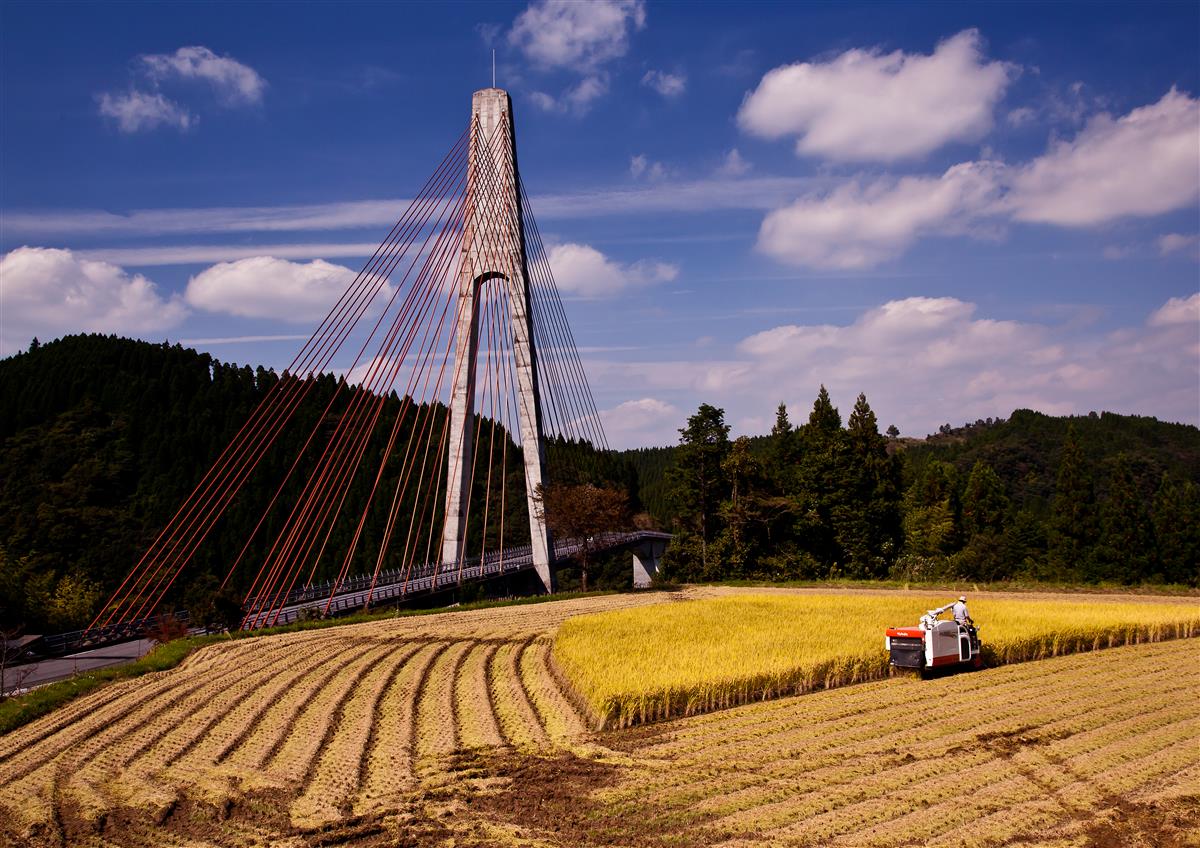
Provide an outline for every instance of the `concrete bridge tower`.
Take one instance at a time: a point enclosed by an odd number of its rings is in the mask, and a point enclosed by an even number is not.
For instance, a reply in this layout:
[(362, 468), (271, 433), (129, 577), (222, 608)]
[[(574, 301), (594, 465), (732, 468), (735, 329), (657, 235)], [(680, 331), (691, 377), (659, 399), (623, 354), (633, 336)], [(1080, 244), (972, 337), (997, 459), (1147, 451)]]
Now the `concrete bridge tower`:
[(455, 352), (447, 465), (448, 473), (442, 553), (443, 563), (455, 563), (464, 559), (475, 432), (473, 424), (480, 290), (483, 285), (502, 285), (508, 297), (512, 345), (534, 567), (547, 592), (555, 591), (551, 535), (533, 496), (545, 479), (545, 455), (525, 243), (511, 100), (506, 90), (492, 87), (473, 93), (463, 242), (459, 272)]

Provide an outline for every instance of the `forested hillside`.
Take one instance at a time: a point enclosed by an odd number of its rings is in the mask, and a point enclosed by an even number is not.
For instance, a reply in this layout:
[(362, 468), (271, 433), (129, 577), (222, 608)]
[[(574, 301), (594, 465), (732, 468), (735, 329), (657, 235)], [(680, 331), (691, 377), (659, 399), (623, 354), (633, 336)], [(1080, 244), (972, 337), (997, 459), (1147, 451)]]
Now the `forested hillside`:
[[(281, 378), (270, 370), (225, 363), (191, 349), (96, 335), (65, 337), (0, 362), (0, 625), (42, 631), (83, 626), (118, 585), (259, 402)], [(339, 388), (334, 376), (318, 376), (290, 425), (247, 482), (245, 489), (199, 551), (169, 600), (190, 607), (219, 586), (313, 428), (326, 439), (357, 389)], [(356, 519), (339, 521), (315, 573), (317, 581), (334, 575), (352, 534), (402, 402), (394, 394), (387, 399), (362, 463), (346, 498), (343, 515)], [(634, 472), (584, 445), (550, 444), (550, 465), (558, 478), (598, 480), (636, 490)], [(529, 542), (519, 446), (511, 439), (508, 446), (505, 545)], [(391, 498), (375, 498), (351, 574), (372, 571)], [(261, 562), (282, 519), (276, 510), (254, 538), (245, 559)], [(316, 457), (310, 447), (280, 497), (281, 504), (293, 500)], [(230, 579), (231, 592), (244, 591), (254, 572), (243, 568)], [(391, 493), (399, 475), (399, 462), (391, 462), (379, 488)], [(468, 544), (475, 545), (483, 532), (480, 509), (472, 512)], [(410, 404), (396, 444), (403, 445), (418, 410)], [(484, 487), (487, 452), (477, 451), (476, 489)], [(445, 409), (434, 407), (431, 431), (441, 432)], [(489, 518), (489, 537), (495, 539), (500, 517), (494, 507)], [(486, 421), (480, 433), (481, 445), (489, 441)], [(495, 445), (508, 436), (498, 427)], [(394, 555), (384, 567), (398, 566)]]
[[(882, 436), (865, 397), (844, 421), (823, 391), (803, 425), (793, 427), (782, 407), (772, 434), (732, 441), (721, 410), (705, 405), (684, 424), (681, 445), (606, 454), (558, 441), (549, 446), (552, 477), (560, 482), (591, 481), (626, 490), (635, 512), (643, 507), (678, 537), (668, 556), (675, 579), (874, 577), (1150, 581), (1196, 583), (1200, 520), (1200, 431), (1189, 426), (1108, 414), (1060, 419), (1021, 409), (1007, 419), (949, 428), (923, 441)], [(67, 337), (0, 361), (0, 625), (40, 631), (86, 625), (258, 403), (282, 377), (267, 369), (233, 365), (181, 347), (90, 335)], [(317, 377), (293, 421), (204, 545), (169, 600), (191, 607), (221, 583), (310, 432), (328, 436), (356, 391), (326, 375)], [(528, 532), (517, 443), (509, 441), (505, 543), (524, 543)], [(389, 504), (373, 503), (351, 573), (372, 570)], [(367, 449), (363, 467), (377, 468), (402, 400), (385, 398), (381, 421)], [(283, 517), (274, 513), (245, 553), (250, 562), (262, 559)], [(371, 474), (358, 474), (348, 492), (344, 514), (358, 515), (366, 503)], [(279, 497), (286, 504), (316, 459), (309, 453)], [(330, 550), (346, 549), (354, 521), (340, 521), (331, 537)], [(328, 556), (317, 565), (316, 580), (331, 576), (341, 563)], [(231, 593), (243, 592), (252, 576), (245, 568), (230, 580)], [(391, 462), (380, 485), (387, 492), (400, 472)], [(473, 512), (470, 545), (481, 539), (482, 519)], [(444, 408), (433, 407), (434, 431), (444, 419)], [(493, 509), (488, 532), (494, 534), (499, 517)]]
[(771, 435), (730, 441), (722, 410), (704, 404), (681, 431), (681, 444), (669, 449), (626, 452), (640, 472), (643, 497), (660, 522), (678, 534), (669, 554), (669, 573), (676, 579), (821, 579), (829, 577), (1000, 580), (1016, 578), (1070, 582), (1162, 582), (1196, 584), (1200, 536), (1200, 429), (1144, 417), (1104, 414), (1075, 417), (1054, 417), (1019, 409), (1008, 420), (980, 421), (956, 429), (946, 425), (925, 441), (882, 436), (867, 399), (861, 395), (845, 423), (822, 387), (805, 424), (793, 426), (781, 405)]

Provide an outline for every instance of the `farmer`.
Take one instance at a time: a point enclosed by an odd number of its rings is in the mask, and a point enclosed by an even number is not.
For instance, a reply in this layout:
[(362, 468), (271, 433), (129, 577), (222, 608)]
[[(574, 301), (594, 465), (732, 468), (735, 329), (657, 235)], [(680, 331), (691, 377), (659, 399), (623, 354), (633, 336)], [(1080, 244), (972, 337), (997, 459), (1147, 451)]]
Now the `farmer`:
[(965, 595), (961, 595), (953, 605), (952, 612), (954, 620), (961, 625), (972, 626), (973, 622), (968, 612)]

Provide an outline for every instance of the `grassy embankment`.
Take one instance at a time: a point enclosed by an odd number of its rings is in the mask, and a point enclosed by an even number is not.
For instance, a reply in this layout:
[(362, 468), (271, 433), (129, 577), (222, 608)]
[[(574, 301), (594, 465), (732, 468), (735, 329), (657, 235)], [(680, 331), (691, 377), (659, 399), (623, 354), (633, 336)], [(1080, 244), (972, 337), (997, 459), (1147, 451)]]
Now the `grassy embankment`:
[(605, 592), (588, 592), (474, 602), (448, 607), (414, 610), (384, 610), (335, 618), (295, 622), (288, 625), (258, 630), (184, 637), (157, 646), (145, 656), (131, 663), (87, 671), (62, 680), (37, 687), (24, 694), (0, 701), (0, 736), (24, 725), (68, 702), (113, 681), (128, 679), (173, 668), (194, 651), (209, 645), (232, 640), (355, 624), (383, 619), (540, 603), (548, 601), (610, 594)]
[[(752, 595), (641, 607), (577, 617), (562, 624), (555, 642), (553, 656), (598, 727), (619, 727), (888, 676), (888, 657), (883, 647), (886, 626), (915, 624), (922, 611), (946, 603), (945, 594), (892, 596), (862, 595)], [(1060, 599), (971, 598), (971, 613), (980, 625), (986, 664), (997, 665), (1126, 644), (1200, 635), (1200, 606), (1193, 602), (1141, 601), (1107, 595), (1088, 600)]]

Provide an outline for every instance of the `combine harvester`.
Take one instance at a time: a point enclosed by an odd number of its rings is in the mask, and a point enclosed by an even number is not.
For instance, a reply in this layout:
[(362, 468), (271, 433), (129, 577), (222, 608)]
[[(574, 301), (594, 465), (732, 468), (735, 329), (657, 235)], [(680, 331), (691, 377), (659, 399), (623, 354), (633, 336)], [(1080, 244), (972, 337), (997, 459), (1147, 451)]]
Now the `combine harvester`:
[(891, 667), (918, 669), (923, 677), (928, 669), (967, 666), (977, 669), (982, 667), (983, 661), (976, 627), (960, 621), (938, 621), (939, 616), (953, 607), (953, 603), (926, 612), (921, 618), (919, 625), (912, 627), (888, 627), (885, 632), (885, 649), (889, 651)]

